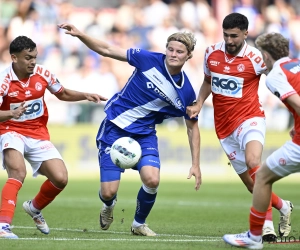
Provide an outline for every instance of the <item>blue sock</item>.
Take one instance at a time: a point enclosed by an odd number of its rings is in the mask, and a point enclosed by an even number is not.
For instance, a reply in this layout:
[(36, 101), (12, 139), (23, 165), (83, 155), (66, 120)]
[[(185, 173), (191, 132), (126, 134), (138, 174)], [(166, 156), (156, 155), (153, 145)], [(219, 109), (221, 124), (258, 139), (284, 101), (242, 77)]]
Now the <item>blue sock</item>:
[[(150, 212), (155, 202), (157, 193), (156, 192), (157, 188), (149, 188), (144, 185), (140, 188), (137, 198), (137, 204), (135, 216), (134, 218), (136, 222), (143, 224), (145, 223), (146, 219)], [(147, 193), (145, 190), (145, 189), (148, 191)]]
[(100, 190), (99, 193), (98, 192), (100, 200), (105, 204), (107, 205), (105, 206), (111, 206), (112, 205), (114, 200), (116, 199), (117, 195), (115, 195), (109, 200), (105, 200), (101, 197)]

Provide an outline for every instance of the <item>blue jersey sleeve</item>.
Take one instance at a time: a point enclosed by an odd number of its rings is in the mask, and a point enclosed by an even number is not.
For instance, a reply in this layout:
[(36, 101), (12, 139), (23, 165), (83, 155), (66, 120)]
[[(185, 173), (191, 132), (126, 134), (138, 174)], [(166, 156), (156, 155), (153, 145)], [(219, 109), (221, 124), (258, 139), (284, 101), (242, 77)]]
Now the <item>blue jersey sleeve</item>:
[(127, 50), (127, 59), (129, 64), (133, 66), (139, 70), (148, 70), (150, 65), (152, 67), (153, 65), (160, 64), (161, 62), (161, 57), (165, 56), (164, 55), (160, 53), (152, 52), (146, 50), (140, 49), (132, 48)]

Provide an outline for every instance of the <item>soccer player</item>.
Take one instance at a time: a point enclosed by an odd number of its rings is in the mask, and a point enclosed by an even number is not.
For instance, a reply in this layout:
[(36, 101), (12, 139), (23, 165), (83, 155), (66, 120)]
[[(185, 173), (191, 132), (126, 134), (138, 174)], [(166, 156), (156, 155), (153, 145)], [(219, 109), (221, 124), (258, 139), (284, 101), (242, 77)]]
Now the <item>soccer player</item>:
[[(199, 92), (199, 96), (195, 105), (187, 108), (187, 111), (191, 118), (197, 115), (200, 111), (204, 102), (212, 92), (215, 124), (215, 129), (221, 145), (227, 156), (231, 164), (249, 191), (252, 193), (255, 174), (261, 163), (261, 158), (265, 137), (265, 115), (259, 101), (258, 92), (260, 77), (266, 70), (260, 51), (246, 43), (248, 24), (248, 20), (244, 15), (237, 13), (231, 13), (225, 17), (222, 24), (224, 41), (208, 47), (205, 54), (204, 73), (204, 80)], [(280, 211), (279, 234), (288, 235), (291, 229), (290, 222), (290, 217), (293, 207), (292, 202), (283, 200), (272, 192), (272, 200), (266, 218), (263, 233), (265, 242), (275, 240), (276, 236), (272, 219), (272, 205)]]
[(234, 235), (223, 235), (224, 241), (234, 246), (252, 249), (263, 249), (262, 238), (262, 228), (267, 215), (268, 201), (272, 195), (272, 184), (286, 176), (296, 172), (300, 172), (300, 81), (300, 59), (289, 59), (289, 41), (278, 33), (271, 33), (261, 35), (256, 39), (255, 44), (262, 53), (263, 59), (267, 67), (270, 72), (266, 79), (266, 84), (269, 90), (284, 103), (293, 116), (294, 120), (294, 126), (290, 132), (292, 140), (288, 141), (281, 147), (270, 155), (263, 164), (256, 174), (256, 179), (253, 192), (253, 201), (249, 216), (250, 230), (245, 233)]
[(126, 136), (134, 138), (140, 143), (142, 150), (142, 157), (136, 167), (139, 172), (142, 184), (137, 196), (137, 204), (135, 214), (131, 229), (133, 235), (153, 236), (157, 235), (145, 223), (148, 216), (155, 202), (160, 179), (160, 163), (156, 130), (156, 125), (168, 118), (175, 117), (185, 117), (189, 142), (191, 150), (192, 162), (188, 177), (195, 176), (195, 190), (199, 189), (201, 182), (200, 161), (200, 135), (197, 118), (190, 119), (186, 114), (186, 107), (193, 104), (196, 98), (195, 93), (189, 80), (182, 68), (186, 61), (192, 57), (192, 53), (196, 42), (192, 33), (179, 32), (168, 36), (166, 47), (166, 54), (150, 52), (142, 49), (132, 48), (126, 50), (93, 38), (81, 32), (71, 24), (63, 24), (58, 27), (68, 30), (64, 33), (77, 37), (88, 47), (103, 56), (126, 62), (135, 67), (132, 75), (122, 90), (114, 95), (107, 103), (105, 107), (106, 118), (102, 122), (96, 139), (99, 151), (100, 183), (99, 199), (104, 203), (100, 213), (100, 228), (107, 231), (113, 221), (113, 210), (117, 200), (117, 193), (120, 183), (121, 173), (125, 171), (114, 165), (110, 158), (109, 151), (111, 146), (116, 139)]
[(55, 75), (43, 66), (36, 64), (36, 61), (38, 52), (35, 43), (29, 38), (25, 36), (19, 36), (12, 41), (9, 48), (12, 60), (12, 64), (0, 74), (0, 148), (3, 158), (3, 166), (6, 170), (8, 174), (8, 179), (2, 188), (0, 214), (0, 238), (19, 238), (11, 230), (10, 226), (12, 222), (17, 201), (18, 192), (21, 188), (26, 176), (26, 168), (24, 158), (28, 161), (32, 168), (34, 177), (40, 174), (46, 176), (47, 180), (42, 185), (37, 195), (31, 200), (23, 202), (23, 207), (26, 213), (32, 217), (37, 228), (44, 234), (48, 234), (50, 230), (41, 212), (41, 210), (51, 203), (60, 192), (67, 186), (68, 176), (66, 167), (59, 152), (49, 140), (50, 139), (47, 127), (48, 113), (44, 99), (46, 88), (60, 100), (65, 101), (73, 101), (88, 100), (97, 103), (107, 99), (97, 94), (91, 94), (70, 90), (63, 87), (58, 80)]

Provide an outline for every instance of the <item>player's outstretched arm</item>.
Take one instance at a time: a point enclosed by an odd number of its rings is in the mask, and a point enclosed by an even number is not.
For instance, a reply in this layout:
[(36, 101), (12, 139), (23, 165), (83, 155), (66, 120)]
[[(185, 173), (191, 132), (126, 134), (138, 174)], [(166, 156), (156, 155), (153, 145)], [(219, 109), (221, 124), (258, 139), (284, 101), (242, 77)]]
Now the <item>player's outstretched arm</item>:
[(190, 179), (193, 175), (195, 178), (195, 190), (199, 190), (200, 186), (202, 182), (201, 176), (200, 165), (200, 132), (198, 126), (198, 121), (196, 120), (186, 120), (187, 132), (190, 146), (192, 158), (192, 166), (189, 171), (189, 174), (187, 178)]
[(64, 101), (73, 102), (85, 100), (91, 101), (96, 103), (100, 103), (101, 101), (105, 101), (108, 99), (98, 94), (86, 93), (77, 91), (64, 88), (62, 91), (56, 94), (55, 94), (58, 99)]
[(191, 118), (195, 118), (200, 112), (204, 102), (211, 93), (211, 87), (210, 78), (209, 78), (206, 76), (204, 76), (203, 84), (202, 85), (199, 91), (199, 94), (196, 103), (195, 102), (193, 106), (188, 106), (186, 111), (187, 115)]
[(58, 27), (66, 30), (65, 33), (78, 38), (88, 47), (92, 50), (105, 57), (108, 57), (122, 61), (127, 61), (127, 50), (116, 46), (111, 45), (103, 41), (93, 38), (89, 36), (83, 32), (79, 31), (74, 25), (70, 24), (59, 24)]

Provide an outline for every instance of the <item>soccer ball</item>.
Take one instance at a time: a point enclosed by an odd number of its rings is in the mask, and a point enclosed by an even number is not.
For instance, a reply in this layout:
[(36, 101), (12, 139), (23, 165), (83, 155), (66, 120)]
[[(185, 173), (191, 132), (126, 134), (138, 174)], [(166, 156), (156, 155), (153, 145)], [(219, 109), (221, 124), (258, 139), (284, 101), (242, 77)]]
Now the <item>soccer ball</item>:
[(110, 157), (114, 164), (123, 169), (128, 169), (134, 167), (139, 161), (141, 157), (142, 153), (142, 151), (139, 143), (135, 140), (129, 137), (121, 137), (114, 142), (110, 150)]

